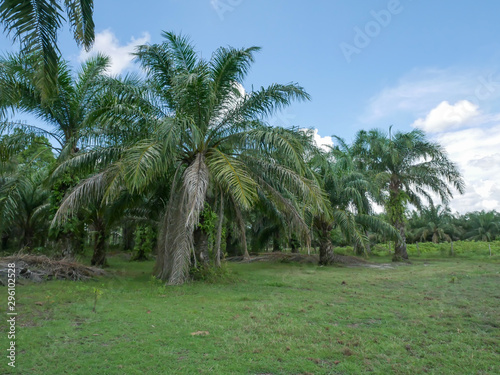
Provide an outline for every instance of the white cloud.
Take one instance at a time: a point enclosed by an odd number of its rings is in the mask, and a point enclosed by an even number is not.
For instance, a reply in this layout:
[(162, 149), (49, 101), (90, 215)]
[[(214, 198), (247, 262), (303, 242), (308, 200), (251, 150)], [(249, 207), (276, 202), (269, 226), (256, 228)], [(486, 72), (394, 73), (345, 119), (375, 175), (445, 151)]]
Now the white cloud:
[(452, 105), (447, 101), (443, 101), (435, 108), (431, 110), (425, 118), (420, 118), (413, 123), (412, 126), (423, 130), (432, 133), (459, 128), (467, 124), (479, 115), (478, 106), (466, 100), (462, 100)]
[(318, 129), (314, 129), (314, 132), (313, 137), (315, 142), (318, 147), (322, 149), (327, 151), (329, 150), (328, 146), (333, 146), (333, 141), (331, 136), (327, 136), (321, 137), (323, 136), (319, 135)]
[(453, 209), (463, 213), (468, 211), (500, 209), (500, 123), (484, 123), (477, 127), (445, 132), (431, 138), (446, 148), (450, 159), (456, 163), (462, 172), (466, 185), (466, 191), (464, 195), (456, 195), (450, 205)]
[(131, 53), (135, 51), (136, 46), (150, 42), (150, 33), (144, 32), (142, 36), (138, 38), (132, 37), (129, 43), (125, 45), (120, 45), (120, 42), (111, 30), (108, 29), (96, 34), (95, 41), (92, 50), (88, 52), (84, 50), (82, 50), (79, 56), (79, 61), (84, 61), (89, 57), (98, 53), (98, 52), (108, 56), (111, 58), (111, 65), (108, 71), (111, 75), (117, 75), (131, 68), (133, 57)]
[(313, 139), (317, 147), (321, 148), (325, 151), (329, 151), (330, 150), (328, 146), (333, 146), (333, 141), (331, 136), (326, 136), (322, 137), (319, 133), (318, 129), (313, 128), (315, 129), (300, 129), (301, 131), (308, 132), (313, 132)]

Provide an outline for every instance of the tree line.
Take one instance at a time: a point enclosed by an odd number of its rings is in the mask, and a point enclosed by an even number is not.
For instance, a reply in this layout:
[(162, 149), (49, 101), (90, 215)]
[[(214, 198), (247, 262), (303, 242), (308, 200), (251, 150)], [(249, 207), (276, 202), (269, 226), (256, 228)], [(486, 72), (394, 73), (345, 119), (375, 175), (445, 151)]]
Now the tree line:
[[(49, 251), (60, 256), (71, 256), (83, 252), (85, 243), (90, 241), (93, 251), (92, 264), (105, 266), (108, 246), (120, 242), (125, 250), (135, 249), (135, 257), (142, 260), (149, 251), (156, 255), (155, 275), (170, 284), (184, 283), (197, 268), (219, 266), (224, 254), (240, 254), (245, 257), (272, 244), (274, 250), (318, 247), (320, 264), (336, 262), (335, 248), (338, 237), (366, 253), (374, 234), (395, 242), (394, 260), (407, 259), (406, 242), (414, 238), (411, 216), (434, 209), (432, 195), (437, 195), (445, 205), (456, 192), (464, 192), (464, 182), (457, 168), (440, 145), (427, 139), (423, 131), (398, 132), (374, 130), (358, 132), (351, 144), (336, 136), (335, 145), (326, 150), (316, 147), (312, 130), (269, 126), (268, 121), (272, 115), (296, 102), (310, 100), (309, 94), (297, 83), (273, 84), (249, 92), (242, 87), (259, 47), (242, 48), (220, 47), (207, 59), (201, 58), (187, 37), (165, 31), (162, 43), (139, 46), (134, 54), (146, 76), (111, 77), (105, 73), (111, 61), (101, 54), (90, 59), (74, 72), (68, 63), (58, 56), (55, 86), (47, 90), (39, 85), (40, 56), (32, 52), (7, 55), (0, 59), (0, 113), (2, 120), (0, 148), (0, 230), (3, 248)], [(18, 112), (29, 113), (45, 123), (43, 128), (15, 121)], [(385, 217), (375, 214), (375, 204), (384, 207)], [(409, 206), (418, 210), (411, 215)]]

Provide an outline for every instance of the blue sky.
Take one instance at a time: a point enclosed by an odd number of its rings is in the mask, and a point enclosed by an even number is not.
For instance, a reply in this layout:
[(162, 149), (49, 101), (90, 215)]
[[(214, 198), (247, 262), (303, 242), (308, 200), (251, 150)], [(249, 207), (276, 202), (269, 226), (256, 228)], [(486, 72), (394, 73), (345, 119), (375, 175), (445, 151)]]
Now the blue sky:
[[(114, 59), (113, 73), (124, 73), (136, 69), (127, 55), (136, 44), (160, 42), (162, 30), (180, 32), (190, 36), (203, 56), (208, 58), (217, 47), (228, 45), (236, 47), (261, 46), (261, 50), (245, 84), (247, 90), (272, 83), (298, 82), (312, 95), (312, 102), (297, 104), (270, 120), (273, 125), (311, 127), (318, 129), (318, 141), (328, 143), (328, 136), (335, 134), (350, 141), (357, 130), (377, 127), (386, 129), (392, 124), (396, 130), (408, 131), (416, 127), (424, 129), (430, 138), (443, 144), (464, 174), (468, 186), (466, 194), (452, 200), (451, 208), (459, 211), (500, 209), (500, 21), (500, 2), (493, 1), (367, 0), (346, 1), (262, 0), (174, 0), (152, 1), (106, 0), (95, 3), (96, 40), (95, 49), (108, 54)], [(60, 45), (65, 57), (77, 64), (87, 55), (78, 50), (66, 28), (60, 35)], [(0, 51), (12, 50), (10, 42), (3, 35), (0, 40)]]

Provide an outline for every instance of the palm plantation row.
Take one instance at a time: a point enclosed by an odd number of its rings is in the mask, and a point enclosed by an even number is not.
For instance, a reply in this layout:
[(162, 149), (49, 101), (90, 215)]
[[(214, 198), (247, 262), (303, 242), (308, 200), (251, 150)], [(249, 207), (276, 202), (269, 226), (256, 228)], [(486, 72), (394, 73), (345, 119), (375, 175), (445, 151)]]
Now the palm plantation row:
[[(155, 275), (171, 285), (185, 282), (194, 268), (220, 265), (223, 252), (249, 254), (248, 243), (255, 249), (263, 249), (270, 242), (277, 251), (283, 246), (294, 249), (318, 246), (322, 265), (336, 262), (332, 234), (339, 232), (345, 241), (364, 251), (369, 244), (369, 235), (374, 233), (396, 242), (394, 260), (406, 259), (406, 214), (410, 204), (421, 211), (436, 195), (446, 204), (455, 192), (463, 193), (464, 185), (461, 176), (440, 145), (428, 141), (422, 131), (388, 134), (378, 130), (360, 131), (351, 145), (337, 137), (335, 146), (326, 151), (316, 147), (311, 132), (293, 128), (272, 127), (266, 122), (272, 115), (296, 102), (311, 99), (299, 84), (274, 84), (249, 92), (243, 89), (244, 80), (260, 48), (218, 48), (209, 61), (200, 58), (188, 38), (165, 32), (163, 43), (138, 47), (135, 56), (147, 76), (108, 77), (105, 73), (110, 61), (103, 55), (88, 60), (76, 74), (65, 61), (58, 59), (56, 85), (49, 90), (42, 90), (37, 79), (39, 57), (35, 54), (8, 55), (0, 61), (0, 113), (4, 121), (1, 145), (0, 208), (2, 241), (32, 250), (43, 245), (61, 255), (73, 255), (81, 251), (87, 233), (91, 233), (93, 250), (92, 265), (106, 265), (106, 248), (113, 233), (120, 233), (125, 249), (135, 242), (138, 259), (153, 247), (156, 255)], [(12, 121), (18, 111), (32, 114), (45, 123), (49, 131)], [(374, 213), (375, 202), (385, 208), (387, 221)]]
[(435, 243), (462, 240), (466, 240), (490, 242), (496, 239), (500, 236), (500, 214), (495, 211), (488, 211), (472, 212), (462, 215), (453, 215), (448, 208), (437, 205), (425, 208), (420, 212), (412, 212), (408, 218), (408, 240), (413, 243), (420, 242), (431, 241)]

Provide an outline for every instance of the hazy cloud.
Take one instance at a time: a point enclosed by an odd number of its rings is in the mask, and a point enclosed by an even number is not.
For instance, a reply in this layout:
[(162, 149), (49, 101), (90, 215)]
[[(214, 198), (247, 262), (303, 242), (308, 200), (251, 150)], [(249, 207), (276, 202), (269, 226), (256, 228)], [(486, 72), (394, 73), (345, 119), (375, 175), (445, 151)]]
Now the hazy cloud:
[(417, 69), (399, 79), (394, 85), (387, 86), (371, 97), (368, 102), (365, 110), (360, 117), (361, 122), (370, 123), (380, 120), (393, 118), (399, 114), (410, 114), (418, 118), (428, 115), (431, 110), (444, 102), (451, 103), (466, 101), (475, 106), (483, 108), (490, 103), (496, 103), (500, 97), (500, 73), (493, 73), (489, 70), (481, 71), (475, 70), (466, 71), (454, 69)]

